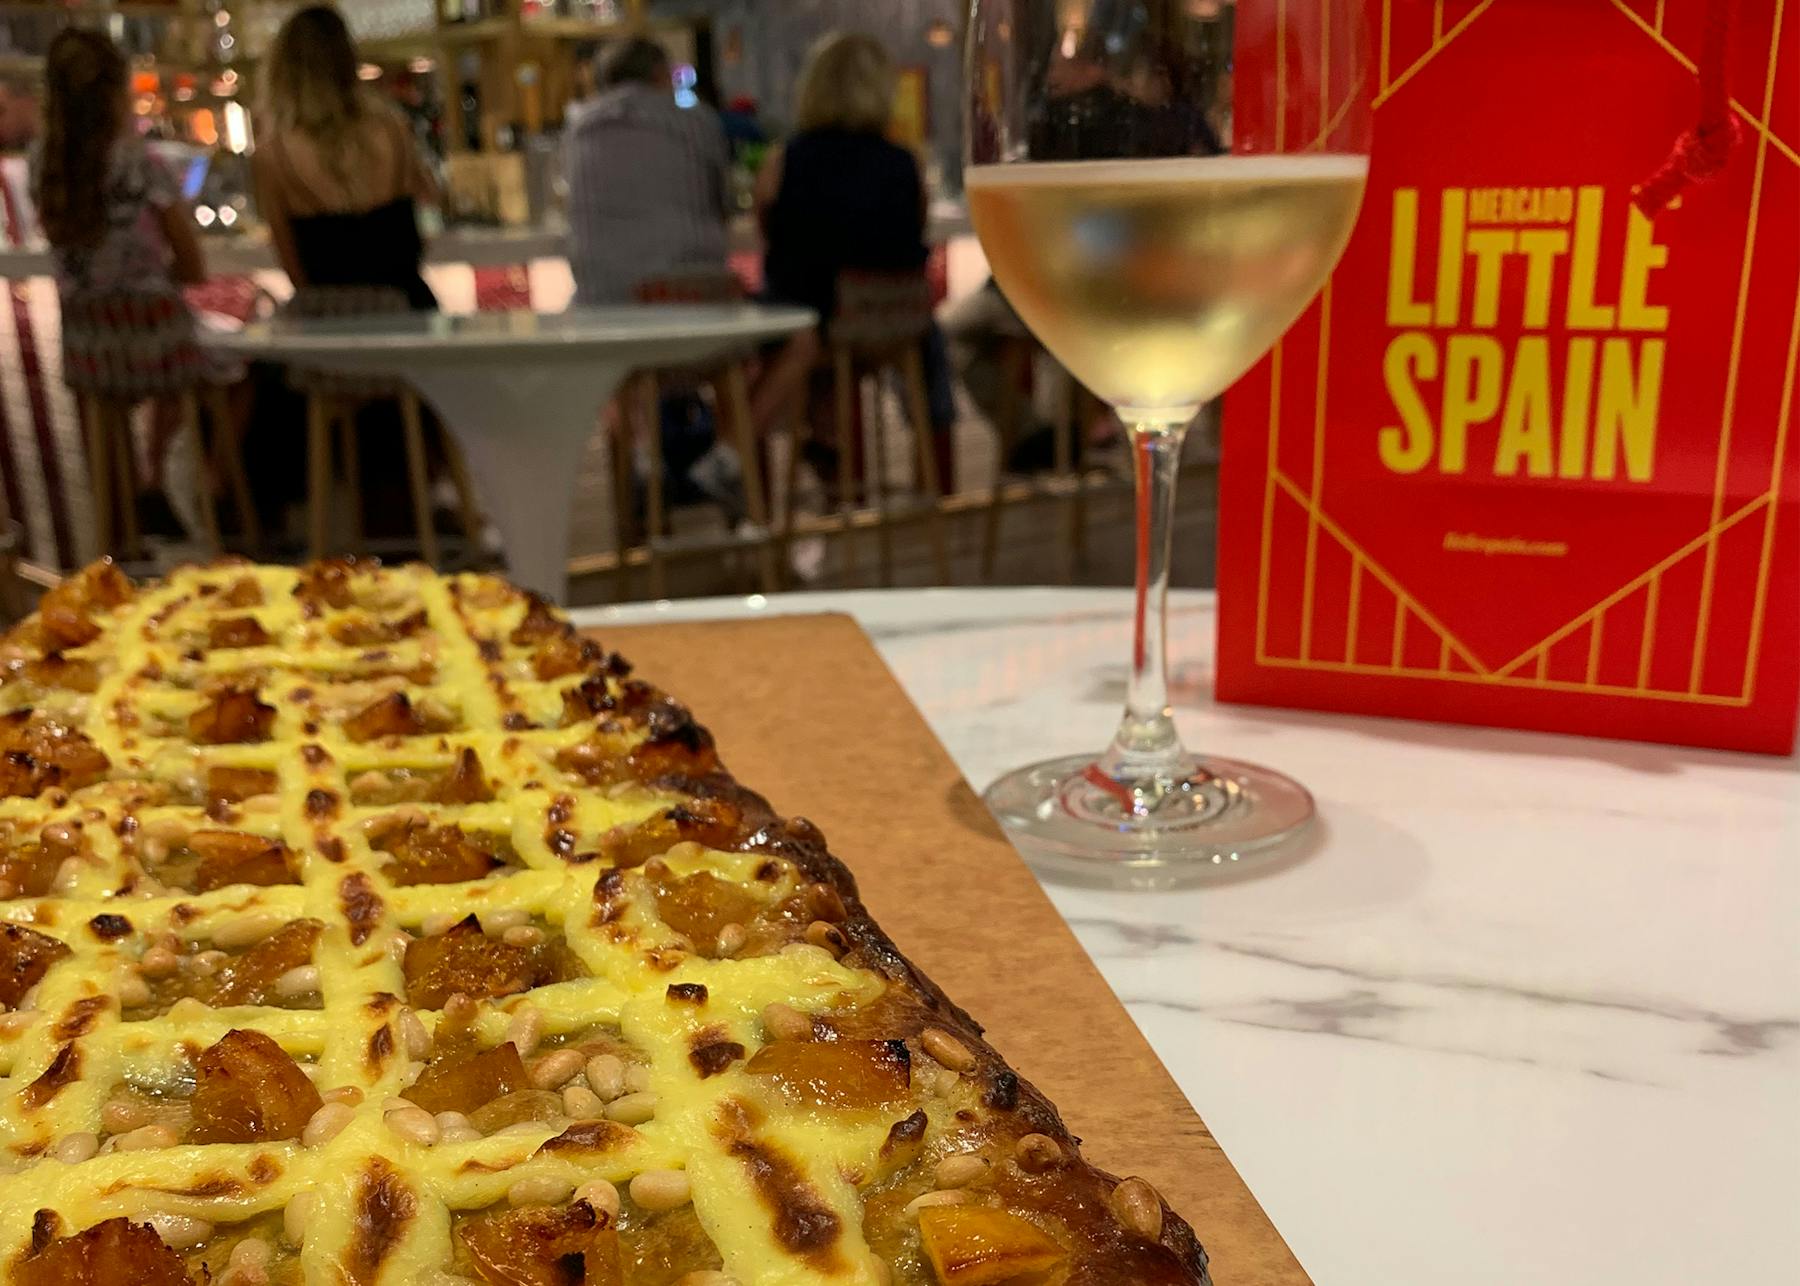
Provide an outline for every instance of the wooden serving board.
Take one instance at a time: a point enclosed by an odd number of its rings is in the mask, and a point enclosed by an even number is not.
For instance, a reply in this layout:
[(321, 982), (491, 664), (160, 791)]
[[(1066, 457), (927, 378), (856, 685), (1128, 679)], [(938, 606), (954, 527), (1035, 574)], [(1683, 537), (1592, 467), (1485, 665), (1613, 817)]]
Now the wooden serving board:
[(1310, 1281), (1233, 1167), (865, 635), (848, 615), (816, 615), (752, 621), (617, 627), (596, 635), (636, 663), (640, 675), (675, 695), (715, 734), (723, 761), (744, 784), (764, 795), (780, 813), (808, 817), (822, 829), (834, 853), (852, 869), (870, 911), (907, 955), (989, 1030), (988, 1037), (1018, 1072), (1048, 1094), (1091, 1160), (1108, 1170), (1147, 1177), (1194, 1227), (1209, 1255), (1216, 1286), (1296, 1286)]

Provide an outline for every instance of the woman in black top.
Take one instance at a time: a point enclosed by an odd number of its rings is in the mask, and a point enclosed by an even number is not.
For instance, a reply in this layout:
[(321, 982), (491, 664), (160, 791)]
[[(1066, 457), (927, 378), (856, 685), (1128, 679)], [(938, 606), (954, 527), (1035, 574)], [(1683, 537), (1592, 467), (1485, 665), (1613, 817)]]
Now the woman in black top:
[[(886, 138), (896, 86), (896, 71), (884, 48), (871, 37), (839, 32), (825, 37), (810, 50), (797, 90), (796, 133), (767, 157), (757, 179), (757, 200), (765, 237), (765, 291), (770, 300), (804, 305), (817, 311), (826, 330), (835, 307), (836, 280), (842, 270), (917, 271), (924, 268), (926, 196), (914, 155)], [(753, 410), (759, 427), (770, 427), (803, 386), (822, 348), (818, 333), (807, 333), (789, 342), (769, 365), (755, 390)]]

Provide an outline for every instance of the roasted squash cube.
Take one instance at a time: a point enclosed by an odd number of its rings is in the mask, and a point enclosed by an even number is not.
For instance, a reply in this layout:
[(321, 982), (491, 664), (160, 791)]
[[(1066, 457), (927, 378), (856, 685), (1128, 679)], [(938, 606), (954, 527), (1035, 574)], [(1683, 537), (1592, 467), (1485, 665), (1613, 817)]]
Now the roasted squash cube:
[(402, 961), (409, 1002), (421, 1009), (439, 1009), (451, 995), (459, 992), (476, 999), (503, 997), (569, 978), (567, 951), (558, 943), (529, 947), (515, 945), (484, 935), (475, 916), (471, 915), (441, 934), (418, 938), (409, 943)]
[(289, 923), (239, 955), (227, 959), (213, 976), (201, 978), (195, 992), (200, 1000), (213, 1007), (269, 1004), (276, 996), (275, 984), (283, 974), (311, 962), (313, 950), (324, 929), (323, 923), (314, 919), (301, 919)]
[(905, 1042), (897, 1040), (843, 1040), (831, 1042), (784, 1041), (762, 1047), (745, 1066), (749, 1074), (767, 1079), (789, 1102), (799, 1106), (845, 1109), (869, 1109), (892, 1105), (905, 1099), (910, 1091), (910, 1059)]
[(456, 1231), (478, 1277), (492, 1286), (623, 1286), (618, 1235), (610, 1217), (583, 1200), (561, 1207), (529, 1206), (466, 1220)]
[(299, 1138), (309, 1119), (322, 1105), (321, 1095), (292, 1057), (274, 1039), (259, 1031), (234, 1029), (201, 1054), (196, 1062), (196, 1086), (192, 1101), (192, 1123), (188, 1141), (201, 1144), (257, 1142)]
[(529, 1087), (529, 1077), (514, 1044), (508, 1042), (468, 1057), (453, 1055), (440, 1057), (427, 1065), (405, 1095), (413, 1103), (431, 1112), (454, 1111), (469, 1114), (497, 1099)]
[(1048, 1233), (1021, 1216), (996, 1208), (972, 1205), (927, 1206), (919, 1211), (920, 1240), (941, 1286), (990, 1286), (1045, 1272), (1057, 1266), (1067, 1256), (1062, 1246)]
[(112, 1286), (116, 1283), (130, 1283), (134, 1286), (193, 1286), (193, 1281), (180, 1255), (163, 1242), (151, 1225), (130, 1223), (126, 1218), (113, 1218), (74, 1235), (56, 1238), (14, 1263), (8, 1279), (15, 1286)]
[(221, 830), (200, 830), (189, 834), (186, 848), (200, 859), (190, 882), (191, 891), (208, 892), (235, 884), (270, 886), (298, 883), (300, 859), (281, 841), (250, 833)]
[(54, 964), (72, 954), (68, 946), (56, 939), (22, 926), (10, 924), (0, 924), (0, 1008), (14, 1010), (27, 994), (45, 975)]

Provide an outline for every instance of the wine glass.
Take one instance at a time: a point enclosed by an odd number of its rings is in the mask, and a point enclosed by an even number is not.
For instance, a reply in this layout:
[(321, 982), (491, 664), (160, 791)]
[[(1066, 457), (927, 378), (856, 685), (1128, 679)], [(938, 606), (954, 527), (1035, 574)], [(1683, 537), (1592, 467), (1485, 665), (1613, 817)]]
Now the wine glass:
[(1341, 256), (1356, 218), (1367, 173), (1370, 110), (1362, 0), (973, 0), (967, 42), (966, 194), (975, 228), (1002, 293), (1053, 356), (1118, 414), (1129, 432), (1136, 487), (1136, 597), (1129, 691), (1123, 718), (1107, 750), (1032, 764), (1001, 777), (984, 794), (990, 808), (1029, 854), (1083, 870), (1126, 870), (1233, 861), (1289, 839), (1313, 817), (1312, 797), (1298, 782), (1264, 767), (1186, 751), (1173, 722), (1168, 693), (1165, 606), (1177, 472), (1185, 432), (1194, 415), (1259, 360), (1303, 311)]

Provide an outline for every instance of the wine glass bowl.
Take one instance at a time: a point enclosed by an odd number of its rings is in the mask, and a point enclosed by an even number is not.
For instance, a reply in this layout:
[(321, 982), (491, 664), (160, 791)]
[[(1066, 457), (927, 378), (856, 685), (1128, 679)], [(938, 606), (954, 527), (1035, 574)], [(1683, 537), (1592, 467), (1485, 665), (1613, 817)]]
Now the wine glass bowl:
[(1019, 768), (988, 787), (986, 802), (1030, 855), (1125, 868), (1233, 860), (1283, 842), (1308, 823), (1314, 807), (1304, 787), (1267, 768), (1188, 753), (1176, 732), (1167, 694), (1164, 614), (1176, 480), (1183, 438), (1195, 413), (1259, 361), (1322, 287), (1350, 238), (1366, 178), (1370, 119), (1361, 0), (973, 0), (967, 43), (966, 193), (973, 222), (1001, 292), (1054, 357), (1117, 413), (1130, 434), (1137, 494), (1137, 572), (1131, 682), (1124, 715), (1108, 749)]

